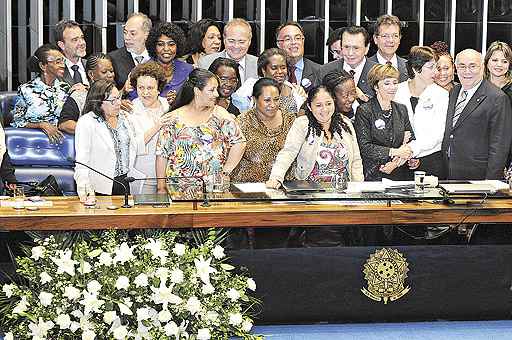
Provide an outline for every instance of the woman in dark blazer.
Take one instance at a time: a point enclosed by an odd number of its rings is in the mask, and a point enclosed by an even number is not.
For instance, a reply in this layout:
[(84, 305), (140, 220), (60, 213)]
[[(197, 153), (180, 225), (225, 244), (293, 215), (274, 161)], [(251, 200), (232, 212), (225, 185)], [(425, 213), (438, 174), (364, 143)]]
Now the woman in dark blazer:
[(407, 108), (403, 105), (392, 101), (397, 90), (398, 86), (399, 72), (392, 65), (374, 65), (368, 75), (368, 82), (376, 92), (376, 96), (358, 107), (354, 124), (361, 153), (365, 179), (367, 181), (380, 181), (383, 177), (395, 180), (413, 180), (413, 169), (419, 165), (418, 161), (410, 158), (412, 154), (411, 148), (406, 144), (415, 137), (408, 116)]

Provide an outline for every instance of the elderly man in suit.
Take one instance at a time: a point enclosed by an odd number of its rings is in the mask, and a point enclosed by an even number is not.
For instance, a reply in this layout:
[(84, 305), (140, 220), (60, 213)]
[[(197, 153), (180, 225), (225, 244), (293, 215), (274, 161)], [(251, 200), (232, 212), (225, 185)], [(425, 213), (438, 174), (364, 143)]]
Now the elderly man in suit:
[(89, 83), (85, 71), (85, 64), (86, 46), (84, 35), (78, 23), (72, 20), (62, 20), (55, 26), (54, 37), (56, 43), (61, 50), (65, 57), (65, 69), (63, 79), (70, 85), (81, 84), (88, 85)]
[(258, 77), (257, 72), (257, 57), (247, 53), (251, 43), (252, 37), (252, 29), (250, 25), (246, 20), (238, 18), (234, 18), (225, 25), (223, 33), (223, 38), (225, 49), (224, 51), (203, 56), (198, 60), (198, 68), (208, 69), (214, 60), (220, 57), (231, 59), (237, 62), (238, 64), (241, 81), (242, 83), (247, 79), (253, 77)]
[(303, 27), (298, 22), (290, 21), (279, 26), (276, 30), (276, 42), (278, 47), (287, 52), (288, 74), (288, 80), (292, 83), (302, 85), (307, 90), (315, 81), (315, 74), (319, 71), (320, 65), (304, 57), (304, 47), (305, 37)]
[(396, 55), (396, 52), (399, 47), (401, 38), (401, 26), (399, 18), (393, 15), (386, 14), (379, 17), (376, 22), (373, 37), (375, 43), (378, 48), (377, 53), (368, 59), (372, 61), (381, 64), (390, 64), (396, 68), (397, 68), (400, 74), (399, 83), (408, 80), (408, 73), (406, 65), (406, 60)]
[(469, 48), (457, 54), (455, 64), (460, 83), (456, 85), (450, 92), (448, 109), (444, 136), (442, 144), (442, 151), (448, 179), (465, 179), (469, 180), (500, 179), (504, 177), (504, 171), (512, 140), (512, 109), (507, 95), (502, 91), (483, 78), (482, 54)]
[(369, 48), (369, 35), (365, 28), (358, 26), (352, 26), (344, 29), (341, 36), (341, 41), (342, 59), (333, 61), (320, 67), (316, 77), (318, 82), (322, 82), (324, 77), (330, 72), (343, 69), (352, 75), (356, 84), (357, 96), (358, 101), (354, 101), (353, 107), (354, 113), (361, 102), (365, 102), (376, 94), (368, 83), (367, 75), (370, 70), (376, 63), (371, 61), (366, 58)]
[(144, 13), (132, 13), (128, 18), (123, 30), (124, 43), (124, 47), (120, 48), (109, 53), (113, 65), (115, 76), (115, 81), (118, 88), (123, 88), (132, 69), (137, 65), (150, 60), (150, 57), (146, 48), (145, 43), (152, 26), (151, 20)]

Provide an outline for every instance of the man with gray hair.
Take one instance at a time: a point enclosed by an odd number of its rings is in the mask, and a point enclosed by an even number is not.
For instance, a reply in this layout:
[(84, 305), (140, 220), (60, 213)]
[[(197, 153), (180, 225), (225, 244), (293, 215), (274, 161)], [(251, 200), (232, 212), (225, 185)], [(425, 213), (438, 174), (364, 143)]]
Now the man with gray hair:
[(512, 110), (508, 96), (502, 91), (483, 78), (482, 54), (472, 49), (466, 49), (457, 54), (455, 64), (460, 83), (450, 91), (448, 108), (442, 149), (447, 179), (464, 180), (502, 179), (512, 140)]
[(131, 13), (123, 29), (124, 47), (120, 48), (109, 53), (109, 55), (112, 60), (115, 76), (115, 81), (118, 88), (122, 88), (125, 84), (132, 69), (137, 65), (145, 62), (150, 59), (149, 55), (146, 49), (145, 43), (152, 26), (151, 20), (144, 13)]
[(242, 84), (247, 78), (257, 78), (257, 57), (247, 54), (252, 38), (252, 29), (250, 25), (246, 20), (238, 18), (234, 18), (225, 25), (223, 33), (223, 38), (225, 49), (224, 51), (203, 56), (198, 60), (198, 68), (208, 69), (214, 60), (220, 57), (231, 59), (237, 62), (239, 66), (240, 75)]

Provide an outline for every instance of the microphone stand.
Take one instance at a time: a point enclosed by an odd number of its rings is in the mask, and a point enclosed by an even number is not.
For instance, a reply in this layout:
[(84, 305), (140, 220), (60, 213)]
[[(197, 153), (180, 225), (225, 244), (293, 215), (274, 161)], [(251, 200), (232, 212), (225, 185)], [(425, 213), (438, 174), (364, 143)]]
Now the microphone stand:
[(98, 174), (114, 182), (119, 184), (123, 187), (124, 191), (124, 204), (120, 207), (125, 208), (132, 208), (132, 207), (129, 203), (129, 198), (128, 189), (125, 183), (110, 177), (95, 169), (81, 162), (75, 160), (70, 157), (65, 158), (70, 162), (81, 165)]
[(201, 185), (203, 200), (201, 206), (205, 207), (209, 207), (210, 206), (207, 194), (206, 186), (206, 182), (202, 176), (172, 176), (168, 177), (163, 177), (145, 178), (141, 178), (127, 177), (126, 180), (129, 183), (136, 181), (143, 180), (156, 180), (165, 179), (166, 181), (170, 179), (178, 179), (176, 180), (183, 179), (192, 179), (201, 181)]

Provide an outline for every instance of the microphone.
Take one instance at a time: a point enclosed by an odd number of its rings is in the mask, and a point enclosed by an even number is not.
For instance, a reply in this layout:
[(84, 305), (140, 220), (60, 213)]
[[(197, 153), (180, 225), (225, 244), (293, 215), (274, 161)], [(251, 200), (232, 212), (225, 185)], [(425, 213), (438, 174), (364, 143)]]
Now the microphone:
[(203, 203), (200, 205), (204, 207), (210, 207), (207, 195), (206, 184), (203, 177), (201, 176), (171, 176), (169, 177), (161, 177), (145, 178), (141, 178), (127, 177), (126, 180), (129, 183), (136, 181), (143, 180), (158, 180), (163, 179), (167, 180), (171, 179), (192, 179), (201, 181), (202, 189)]
[(99, 171), (81, 162), (77, 161), (71, 157), (66, 157), (66, 160), (75, 164), (78, 164), (84, 166), (90, 170), (122, 186), (124, 190), (124, 204), (120, 207), (125, 208), (129, 208), (133, 207), (129, 204), (128, 196), (129, 198), (128, 189), (126, 185), (126, 184)]

